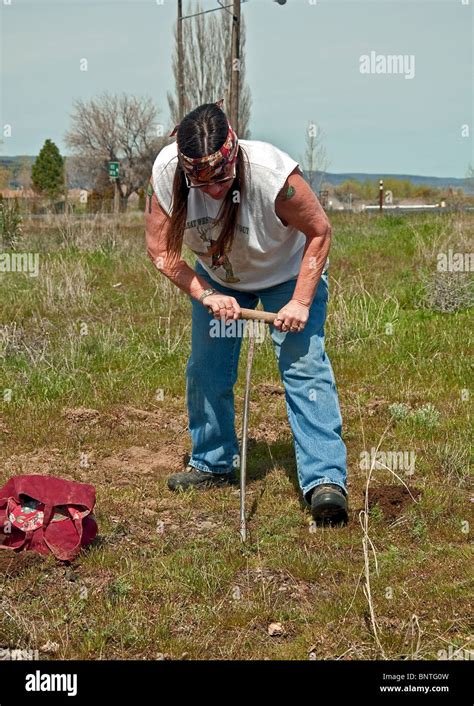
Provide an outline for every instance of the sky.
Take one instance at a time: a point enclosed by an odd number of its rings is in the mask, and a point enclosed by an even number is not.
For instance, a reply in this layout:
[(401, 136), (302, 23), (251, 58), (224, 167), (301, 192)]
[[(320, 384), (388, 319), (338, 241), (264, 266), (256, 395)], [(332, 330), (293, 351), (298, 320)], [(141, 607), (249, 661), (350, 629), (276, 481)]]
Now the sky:
[[(463, 178), (474, 159), (472, 143), (474, 94), (472, 81), (473, 0), (289, 0), (282, 6), (271, 0), (248, 0), (241, 5), (246, 25), (246, 72), (252, 98), (250, 125), (251, 139), (271, 142), (304, 165), (305, 138), (309, 122), (323, 132), (330, 172), (359, 172)], [(1, 116), (4, 155), (37, 154), (47, 137), (56, 143), (64, 155), (68, 153), (63, 141), (75, 99), (89, 100), (105, 91), (151, 97), (161, 111), (160, 122), (171, 124), (166, 96), (173, 87), (172, 64), (176, 0), (2, 0), (0, 5), (2, 49)], [(203, 9), (219, 8), (217, 0), (201, 0)], [(391, 65), (390, 56), (403, 56), (402, 64)], [(80, 61), (87, 58), (87, 71), (80, 71)], [(189, 12), (187, 0), (182, 1), (185, 14)], [(362, 64), (364, 55), (373, 59)]]

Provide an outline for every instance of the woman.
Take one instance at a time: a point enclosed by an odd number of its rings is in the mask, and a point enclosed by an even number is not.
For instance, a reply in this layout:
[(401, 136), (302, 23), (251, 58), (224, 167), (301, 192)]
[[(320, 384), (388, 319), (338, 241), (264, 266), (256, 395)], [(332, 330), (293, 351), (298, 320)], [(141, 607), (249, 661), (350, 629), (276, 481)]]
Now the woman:
[[(297, 163), (288, 154), (267, 142), (239, 140), (222, 109), (222, 100), (215, 104), (204, 104), (187, 114), (173, 132), (178, 140), (162, 149), (156, 158), (148, 191), (146, 214), (147, 252), (157, 268), (189, 296), (192, 304), (192, 351), (186, 368), (186, 397), (193, 450), (187, 468), (169, 477), (168, 486), (172, 490), (237, 483), (235, 470), (240, 455), (234, 424), (235, 419), (233, 389), (236, 379), (242, 336), (211, 336), (212, 317), (228, 321), (239, 318), (240, 307), (255, 308), (260, 299), (265, 310), (278, 312), (270, 330), (285, 392), (288, 416), (295, 443), (298, 478), (301, 490), (316, 522), (347, 523), (346, 450), (341, 435), (342, 422), (333, 372), (324, 348), (324, 327), (328, 295), (327, 260), (331, 235), (330, 224), (317, 199), (305, 181)], [(183, 242), (197, 254), (194, 271), (180, 258)]]

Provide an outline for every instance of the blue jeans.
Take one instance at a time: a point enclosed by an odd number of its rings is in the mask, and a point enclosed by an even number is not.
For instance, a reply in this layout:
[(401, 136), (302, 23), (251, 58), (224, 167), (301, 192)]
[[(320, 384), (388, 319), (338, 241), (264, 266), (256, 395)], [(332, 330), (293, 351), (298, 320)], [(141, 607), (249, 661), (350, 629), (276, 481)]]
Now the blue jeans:
[[(294, 440), (298, 480), (305, 500), (309, 500), (308, 493), (317, 485), (330, 482), (340, 485), (346, 495), (346, 448), (341, 436), (342, 422), (334, 375), (324, 344), (324, 327), (328, 297), (327, 273), (323, 273), (310, 309), (308, 320), (303, 330), (297, 333), (281, 332), (270, 323), (269, 327), (284, 388), (288, 417)], [(234, 387), (236, 382), (239, 357), (242, 341), (241, 329), (236, 329), (235, 335), (217, 337), (211, 334), (211, 321), (218, 322), (205, 306), (189, 296), (192, 304), (192, 350), (186, 367), (186, 399), (189, 421), (188, 428), (192, 441), (192, 453), (188, 464), (204, 472), (227, 473), (234, 471), (239, 452), (238, 440), (235, 432)], [(194, 271), (215, 289), (236, 299), (241, 307), (254, 309), (260, 299), (265, 310), (277, 312), (291, 300), (298, 278), (290, 279), (278, 285), (252, 292), (242, 292), (228, 288), (212, 280), (197, 260)], [(258, 344), (256, 340), (255, 352), (258, 356)]]

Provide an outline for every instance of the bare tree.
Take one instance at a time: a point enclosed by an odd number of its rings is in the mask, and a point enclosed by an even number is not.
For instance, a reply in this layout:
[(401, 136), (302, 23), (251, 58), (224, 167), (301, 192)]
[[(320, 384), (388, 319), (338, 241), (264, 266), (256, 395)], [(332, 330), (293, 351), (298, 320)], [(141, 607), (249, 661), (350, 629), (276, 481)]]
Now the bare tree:
[[(230, 80), (232, 67), (230, 61), (231, 52), (232, 14), (224, 9), (218, 12), (200, 15), (182, 21), (184, 56), (184, 110), (185, 114), (202, 104), (214, 102), (224, 96), (224, 110), (227, 114), (230, 109)], [(241, 44), (240, 59), (239, 138), (250, 139), (249, 125), (251, 102), (250, 90), (245, 81), (245, 22), (242, 16), (240, 26), (240, 40)], [(175, 27), (175, 52), (173, 62), (173, 72), (175, 80), (175, 93), (168, 92), (168, 102), (173, 126), (179, 122), (178, 99), (178, 55), (177, 32)], [(191, 2), (185, 13), (191, 15), (202, 11), (201, 4)]]
[(156, 155), (168, 141), (164, 136), (164, 126), (158, 122), (159, 112), (149, 97), (142, 99), (124, 94), (118, 96), (104, 93), (97, 98), (86, 102), (79, 99), (74, 102), (74, 110), (71, 116), (72, 126), (65, 136), (65, 144), (74, 151), (74, 158), (70, 166), (76, 173), (85, 172), (93, 183), (98, 180), (103, 173), (107, 173), (109, 161), (120, 161), (120, 170), (117, 184), (121, 198), (121, 207), (125, 209), (129, 196), (144, 186), (149, 178)]
[(302, 162), (305, 166), (304, 170), (307, 176), (307, 180), (310, 186), (315, 192), (319, 192), (326, 172), (330, 164), (324, 144), (324, 132), (313, 122), (309, 122), (306, 132), (306, 150)]

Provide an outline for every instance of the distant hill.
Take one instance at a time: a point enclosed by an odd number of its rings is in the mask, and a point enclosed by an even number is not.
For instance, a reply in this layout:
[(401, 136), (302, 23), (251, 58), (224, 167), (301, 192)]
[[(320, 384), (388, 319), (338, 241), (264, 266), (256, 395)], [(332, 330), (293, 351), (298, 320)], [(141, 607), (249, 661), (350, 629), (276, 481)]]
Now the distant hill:
[[(381, 179), (388, 179), (407, 180), (416, 185), (431, 186), (431, 187), (444, 189), (449, 187), (462, 189), (467, 193), (474, 193), (474, 187), (473, 180), (466, 178), (444, 177), (425, 176), (402, 174), (380, 173), (376, 174), (366, 173), (326, 173), (324, 176), (324, 181), (332, 186), (339, 186), (344, 182), (350, 180), (359, 182), (372, 181), (378, 181)], [(316, 171), (316, 179), (320, 173)]]
[[(424, 176), (403, 174), (379, 173), (375, 174), (371, 173), (329, 173), (324, 174), (324, 181), (332, 186), (338, 186), (344, 182), (349, 180), (353, 180), (358, 182), (373, 181), (377, 181), (381, 179), (391, 178), (401, 180), (407, 180), (416, 185), (425, 185), (437, 188), (446, 188), (451, 187), (456, 189), (461, 188), (467, 193), (474, 193), (474, 184), (472, 179), (464, 178), (446, 177)], [(10, 183), (13, 188), (20, 185), (16, 178), (20, 164), (22, 160), (27, 161), (32, 165), (37, 157), (24, 155), (25, 156), (0, 156), (0, 164), (11, 169), (13, 173), (14, 177)], [(90, 184), (69, 183), (70, 188), (91, 188)], [(316, 179), (320, 173), (316, 171)]]
[(32, 165), (36, 158), (35, 156), (22, 155), (17, 156), (0, 156), (0, 165), (14, 169), (22, 160), (29, 162)]

